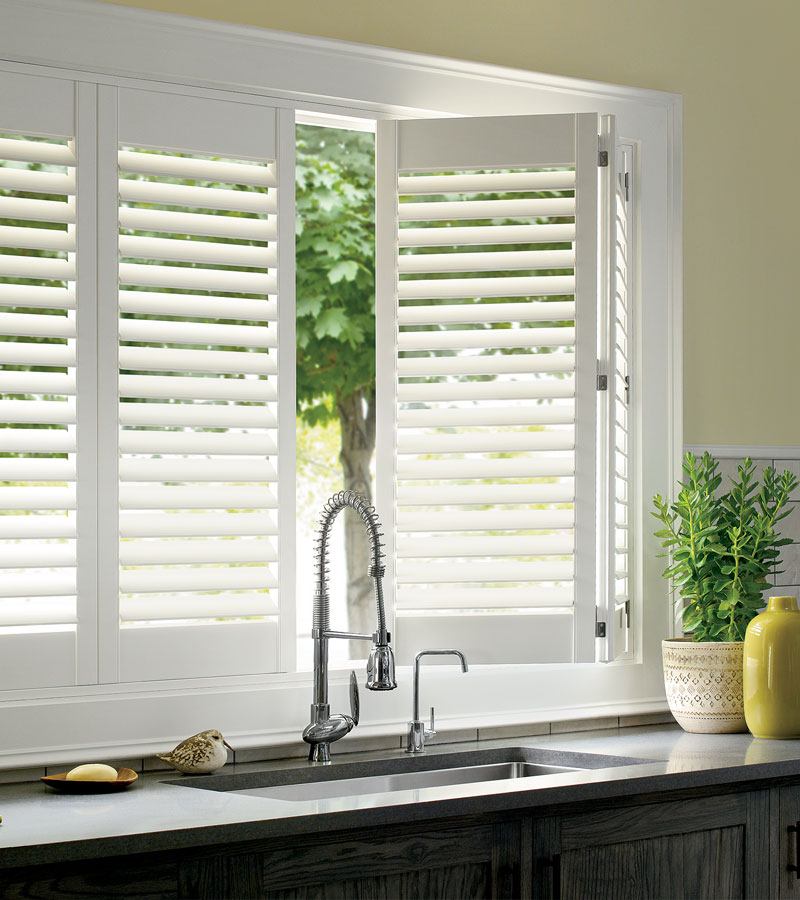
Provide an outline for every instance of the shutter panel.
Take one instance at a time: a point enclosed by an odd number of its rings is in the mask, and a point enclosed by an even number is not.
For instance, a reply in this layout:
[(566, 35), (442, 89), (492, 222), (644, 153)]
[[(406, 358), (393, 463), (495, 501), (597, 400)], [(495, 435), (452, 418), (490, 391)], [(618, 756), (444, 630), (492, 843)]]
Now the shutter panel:
[(630, 285), (632, 250), (629, 173), (632, 167), (633, 146), (617, 143), (613, 117), (603, 117), (604, 142), (616, 156), (615, 169), (602, 169), (601, 202), (606, 226), (603, 233), (604, 286), (606, 299), (599, 329), (601, 368), (607, 375), (607, 390), (600, 394), (599, 459), (602, 474), (598, 487), (601, 498), (601, 526), (598, 530), (600, 585), (598, 593), (598, 619), (606, 623), (605, 635), (598, 640), (598, 659), (608, 663), (630, 654), (630, 561), (631, 463), (630, 385), (631, 331)]
[(119, 338), (120, 676), (123, 681), (268, 672), (278, 670), (277, 331), (278, 315), (276, 113), (272, 109), (211, 101), (199, 110), (197, 98), (158, 96), (156, 102), (170, 111), (167, 125), (144, 113), (141, 92), (121, 90), (119, 172)]
[(0, 589), (0, 681), (5, 689), (67, 685), (76, 683), (77, 649), (77, 472), (76, 343), (78, 319), (76, 287), (77, 244), (76, 215), (77, 166), (74, 88), (72, 81), (0, 74), (0, 364)]
[(614, 294), (612, 306), (612, 356), (614, 368), (612, 476), (613, 480), (612, 501), (614, 510), (613, 539), (614, 657), (619, 658), (631, 651), (630, 607), (631, 515), (631, 431), (630, 414), (631, 400), (630, 369), (631, 349), (630, 345), (631, 323), (630, 293), (632, 249), (630, 199), (633, 147), (629, 145), (618, 147), (614, 203), (616, 240), (613, 255), (615, 262)]
[(476, 664), (594, 660), (597, 251), (597, 115), (407, 121), (378, 124), (378, 330), (396, 345), (395, 359), (379, 366), (379, 396), (397, 412), (384, 423), (378, 461), (389, 451), (395, 458), (395, 488), (384, 488), (382, 498), (396, 501), (397, 645), (405, 661), (421, 646), (439, 641), (462, 648)]

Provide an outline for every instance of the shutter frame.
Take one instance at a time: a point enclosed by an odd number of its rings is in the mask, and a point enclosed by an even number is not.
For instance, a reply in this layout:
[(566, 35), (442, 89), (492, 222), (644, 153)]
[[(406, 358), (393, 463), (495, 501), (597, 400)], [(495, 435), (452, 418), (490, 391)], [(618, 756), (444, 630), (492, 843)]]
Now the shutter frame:
[[(0, 81), (0, 157), (6, 164), (0, 168), (0, 216), (19, 220), (0, 229), (0, 274), (5, 280), (0, 287), (0, 305), (10, 311), (0, 314), (0, 332), (10, 339), (0, 342), (2, 366), (23, 367), (21, 371), (4, 369), (2, 391), (13, 397), (0, 400), (0, 418), (10, 426), (0, 432), (0, 469), (0, 543), (0, 560), (3, 570), (0, 604), (0, 676), (4, 689), (72, 686), (93, 678), (96, 641), (92, 616), (96, 597), (91, 580), (95, 557), (90, 532), (78, 534), (76, 523), (93, 485), (86, 467), (76, 468), (91, 437), (91, 404), (84, 410), (76, 410), (76, 385), (92, 371), (92, 348), (84, 342), (92, 327), (91, 312), (77, 309), (82, 290), (91, 294), (93, 255), (91, 227), (82, 211), (93, 208), (93, 123), (89, 113), (96, 90), (93, 85), (20, 73), (1, 72)], [(19, 192), (32, 192), (35, 199), (19, 198)], [(45, 371), (25, 371), (34, 365)]]
[[(276, 211), (294, 225), (283, 200), (286, 174), (277, 160), (280, 115), (276, 108), (124, 88), (119, 91), (119, 127), (113, 152), (119, 166), (120, 291), (117, 333), (120, 345), (113, 381), (118, 390), (120, 527), (119, 562), (119, 679), (128, 680), (270, 673), (281, 669), (279, 643), (286, 611), (280, 601), (278, 555), (287, 552), (275, 518), (285, 522), (278, 500), (276, 453), (285, 445), (274, 409), (285, 420), (282, 377), (292, 353), (277, 354), (277, 333), (286, 315), (277, 297), (280, 265), (294, 246), (284, 238)], [(171, 660), (152, 666), (158, 648), (174, 646)], [(281, 153), (287, 148), (287, 134), (282, 133)], [(290, 155), (286, 171), (293, 180)], [(219, 647), (213, 655), (202, 648)]]
[[(578, 289), (588, 308), (577, 313), (581, 324), (576, 330), (576, 404), (580, 404), (576, 434), (575, 472), (578, 489), (576, 540), (582, 547), (575, 556), (576, 592), (573, 615), (576, 623), (570, 657), (575, 661), (595, 661), (594, 635), (596, 571), (595, 525), (597, 512), (594, 497), (596, 478), (596, 395), (595, 384), (597, 345), (597, 139), (599, 118), (595, 113), (553, 117), (501, 117), (497, 119), (431, 120), (378, 123), (377, 200), (377, 341), (394, 342), (395, 352), (378, 359), (378, 506), (393, 511), (392, 539), (399, 532), (397, 547), (403, 553), (411, 546), (405, 538), (403, 503), (419, 500), (423, 488), (409, 494), (407, 488), (398, 491), (396, 478), (423, 471), (418, 464), (398, 461), (396, 435), (399, 427), (438, 418), (435, 409), (397, 413), (398, 398), (422, 400), (425, 393), (443, 396), (449, 392), (444, 381), (413, 386), (407, 381), (398, 393), (398, 377), (488, 371), (492, 369), (470, 363), (460, 366), (461, 357), (402, 357), (402, 351), (465, 346), (481, 348), (481, 334), (465, 332), (413, 332), (400, 330), (404, 321), (435, 324), (438, 307), (401, 305), (402, 298), (453, 297), (471, 296), (475, 281), (434, 279), (429, 290), (423, 281), (398, 280), (398, 246), (444, 246), (448, 236), (453, 244), (495, 243), (494, 229), (503, 229), (496, 243), (522, 239), (537, 240), (522, 229), (542, 229), (542, 240), (576, 240), (580, 257), (574, 268)], [(413, 186), (408, 193), (438, 193), (433, 178), (447, 178), (474, 191), (478, 185), (472, 175), (429, 176), (426, 172), (508, 168), (530, 169), (548, 164), (552, 166), (577, 164), (578, 210), (575, 226), (540, 224), (534, 226), (496, 225), (490, 229), (456, 225), (438, 231), (430, 241), (431, 229), (415, 228), (415, 202), (401, 204), (398, 218), (397, 173), (402, 170)], [(524, 123), (543, 135), (552, 124), (554, 139), (545, 139), (543, 149), (519, 156), (520, 141), (512, 141), (506, 150), (491, 129), (495, 126), (506, 134)], [(451, 265), (443, 255), (429, 264), (426, 256), (399, 257), (401, 272), (463, 272), (470, 259), (465, 253)], [(457, 447), (456, 435), (425, 440), (407, 434), (398, 445), (403, 452), (446, 452)], [(479, 251), (477, 271), (488, 271), (501, 260), (513, 269), (517, 261), (510, 256), (482, 257)], [(507, 279), (508, 295), (535, 296), (535, 284)], [(490, 449), (486, 441), (469, 434), (462, 445), (465, 453)], [(501, 337), (494, 331), (490, 333), (490, 344), (518, 346), (528, 335)], [(570, 278), (544, 285), (541, 293), (573, 290)], [(422, 569), (398, 560), (399, 582), (407, 583), (407, 574)], [(521, 446), (529, 441), (523, 434), (505, 437), (503, 444)], [(460, 306), (453, 306), (453, 322), (473, 320)], [(422, 207), (422, 218), (438, 218), (434, 203)], [(518, 416), (511, 408), (507, 413), (480, 417), (513, 420)], [(441, 419), (467, 420), (471, 417), (452, 410)], [(522, 397), (526, 389), (514, 386), (499, 392)], [(424, 527), (424, 520), (415, 514), (408, 521), (410, 527)], [(540, 437), (538, 443), (558, 447), (559, 439)], [(522, 368), (514, 356), (500, 359), (514, 361), (507, 371)], [(567, 151), (555, 152), (559, 134)], [(453, 152), (455, 133), (462, 133), (459, 148)], [(450, 393), (468, 393), (463, 382)], [(453, 521), (446, 528), (458, 525), (458, 516), (449, 516)], [(464, 462), (458, 471), (467, 472), (471, 464)], [(493, 149), (484, 156), (479, 155), (490, 143)], [(398, 231), (396, 221), (411, 223)], [(426, 157), (425, 140), (434, 148)], [(497, 296), (502, 296), (503, 285), (497, 282)], [(455, 220), (450, 204), (444, 212)], [(486, 136), (473, 141), (481, 128)], [(565, 263), (558, 256), (548, 264)], [(482, 208), (474, 204), (469, 216)], [(564, 334), (554, 335), (554, 339), (564, 341)], [(566, 127), (571, 138), (562, 140)], [(492, 387), (480, 389), (491, 396)], [(500, 321), (498, 313), (488, 321)], [(425, 605), (434, 602), (426, 594)], [(512, 214), (508, 205), (501, 211)]]

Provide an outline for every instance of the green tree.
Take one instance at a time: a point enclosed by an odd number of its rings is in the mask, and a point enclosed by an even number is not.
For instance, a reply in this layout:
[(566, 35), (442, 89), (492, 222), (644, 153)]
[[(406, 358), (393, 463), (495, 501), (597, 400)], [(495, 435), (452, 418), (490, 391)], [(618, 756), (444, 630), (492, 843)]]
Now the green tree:
[[(375, 442), (374, 138), (371, 133), (298, 125), (296, 175), (297, 207), (297, 400), (299, 417), (311, 426), (338, 421), (341, 438), (339, 454), (343, 475), (343, 488), (355, 490), (372, 499), (371, 465)], [(345, 516), (349, 628), (360, 631), (372, 629), (371, 579), (367, 576), (368, 554), (360, 519), (348, 510)]]

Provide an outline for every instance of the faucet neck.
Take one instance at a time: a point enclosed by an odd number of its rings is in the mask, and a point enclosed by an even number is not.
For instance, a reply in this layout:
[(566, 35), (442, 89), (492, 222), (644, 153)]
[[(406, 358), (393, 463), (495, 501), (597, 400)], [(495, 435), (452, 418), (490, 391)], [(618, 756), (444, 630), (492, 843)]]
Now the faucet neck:
[(330, 606), (327, 588), (329, 569), (328, 555), (330, 534), (335, 520), (341, 510), (349, 507), (359, 514), (365, 526), (370, 544), (371, 559), (368, 574), (374, 579), (377, 614), (378, 645), (385, 646), (388, 642), (382, 584), (382, 578), (385, 573), (381, 526), (375, 509), (363, 495), (354, 491), (342, 491), (332, 496), (324, 506), (319, 521), (315, 565), (316, 581), (314, 595), (313, 628), (322, 633), (330, 631)]
[(416, 654), (414, 663), (413, 682), (413, 721), (419, 721), (419, 695), (420, 673), (420, 665), (421, 661), (424, 656), (439, 656), (452, 655), (458, 657), (461, 663), (462, 672), (468, 672), (468, 667), (467, 660), (461, 651), (454, 649), (432, 649), (428, 650), (423, 650)]

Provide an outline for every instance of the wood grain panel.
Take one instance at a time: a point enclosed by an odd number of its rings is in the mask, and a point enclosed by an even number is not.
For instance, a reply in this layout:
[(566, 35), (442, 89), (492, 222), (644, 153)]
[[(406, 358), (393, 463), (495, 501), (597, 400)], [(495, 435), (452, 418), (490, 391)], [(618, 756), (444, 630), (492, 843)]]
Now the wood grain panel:
[(733, 900), (744, 897), (744, 829), (740, 826), (661, 838), (637, 840), (567, 851), (561, 856), (560, 875), (560, 900), (634, 900), (708, 898), (719, 900)]
[(264, 894), (265, 900), (396, 900), (400, 898), (436, 900), (489, 900), (492, 896), (491, 864), (487, 862), (401, 872), (385, 876), (374, 876), (301, 886), (282, 890), (273, 890)]
[(176, 900), (176, 867), (174, 863), (157, 864), (139, 859), (124, 858), (111, 861), (93, 861), (11, 870), (0, 874), (0, 897), (6, 900), (59, 900), (82, 898), (117, 898), (121, 900)]
[(604, 809), (572, 816), (564, 816), (561, 820), (561, 850), (583, 847), (595, 843), (600, 835), (612, 835), (619, 841), (653, 838), (683, 832), (717, 828), (720, 824), (742, 825), (747, 821), (748, 809), (747, 794), (732, 794), (705, 798), (701, 801), (694, 799), (656, 803), (617, 809)]
[(179, 866), (178, 875), (178, 896), (182, 898), (195, 898), (213, 900), (224, 897), (236, 898), (240, 900), (264, 897), (264, 888), (262, 875), (263, 869), (261, 854), (240, 854), (238, 855), (209, 855), (205, 857), (188, 860)]
[(785, 786), (774, 790), (778, 795), (777, 809), (778, 807), (777, 828), (778, 841), (773, 868), (777, 872), (779, 881), (777, 896), (782, 900), (800, 900), (800, 872), (789, 871), (789, 865), (800, 866), (800, 846), (800, 833), (788, 829), (800, 827), (800, 786)]
[(517, 898), (521, 897), (520, 886), (520, 866), (521, 848), (520, 844), (521, 834), (519, 822), (511, 821), (493, 827), (492, 852), (492, 898)]
[(358, 879), (367, 871), (372, 877), (425, 869), (433, 869), (445, 864), (452, 867), (492, 859), (492, 826), (467, 827), (382, 836), (378, 833), (342, 841), (335, 841), (322, 837), (315, 843), (298, 848), (288, 847), (262, 854), (264, 888), (282, 890), (329, 879), (333, 872), (338, 880)]
[(744, 892), (746, 897), (751, 898), (776, 897), (775, 888), (777, 881), (773, 860), (776, 846), (772, 843), (772, 832), (773, 826), (769, 790), (748, 791), (744, 796), (747, 802), (747, 819), (745, 829), (745, 841), (743, 852), (745, 863), (744, 873), (745, 877)]

